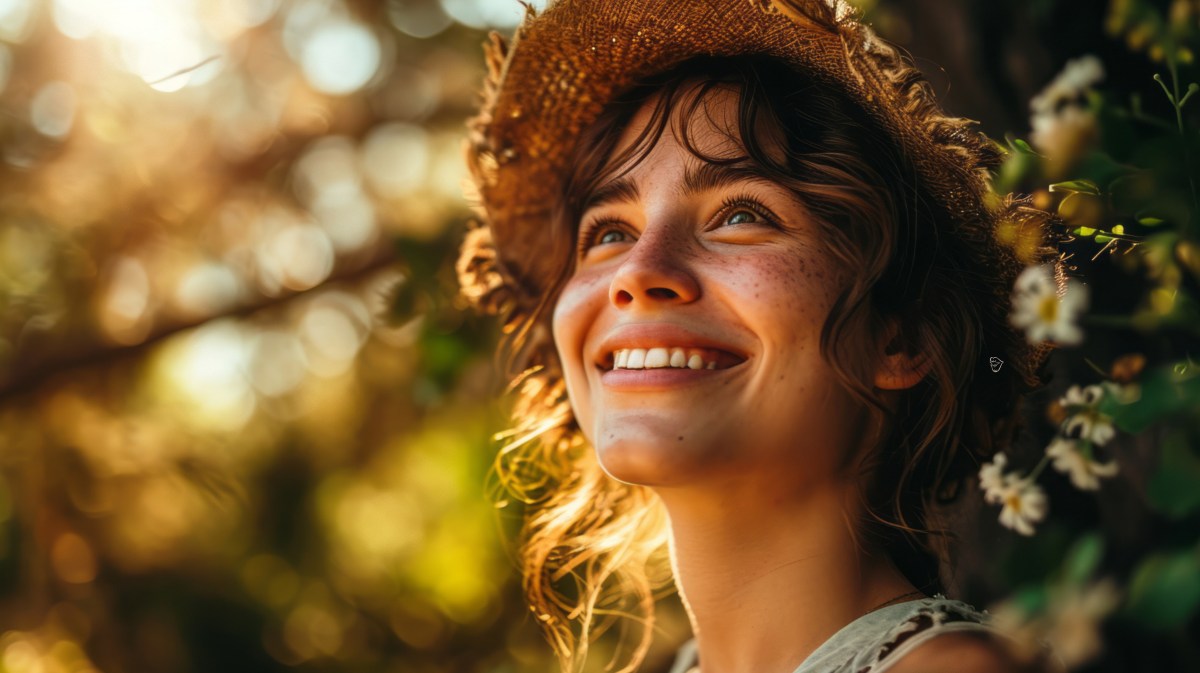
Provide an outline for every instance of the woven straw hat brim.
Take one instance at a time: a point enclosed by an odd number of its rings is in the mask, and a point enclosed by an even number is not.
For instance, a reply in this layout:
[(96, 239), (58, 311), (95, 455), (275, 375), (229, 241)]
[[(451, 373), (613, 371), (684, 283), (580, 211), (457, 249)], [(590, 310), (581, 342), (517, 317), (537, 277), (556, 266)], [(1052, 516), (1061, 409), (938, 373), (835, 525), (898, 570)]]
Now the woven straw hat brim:
[[(531, 8), (509, 44), (494, 32), (485, 48), (489, 69), (481, 112), (470, 121), (466, 158), (477, 193), (479, 216), (486, 226), (468, 236), (459, 267), (464, 294), (480, 305), (495, 301), (494, 292), (502, 290), (510, 310), (539, 301), (550, 287), (562, 253), (550, 248), (553, 206), (562, 196), (567, 166), (579, 136), (598, 118), (607, 103), (637, 82), (697, 56), (763, 55), (778, 59), (813, 79), (842, 91), (871, 117), (913, 162), (918, 174), (954, 224), (953, 233), (972, 251), (970, 263), (982, 265), (995, 282), (984, 301), (997, 321), (1004, 322), (1012, 281), (1024, 265), (992, 236), (996, 219), (1012, 215), (990, 190), (990, 173), (1003, 155), (987, 137), (971, 129), (973, 122), (943, 114), (922, 75), (891, 46), (877, 38), (845, 2), (817, 0), (559, 0), (539, 14)], [(1040, 382), (1031, 376), (1050, 350), (1010, 342), (1030, 367), (1018, 367), (1030, 388)]]

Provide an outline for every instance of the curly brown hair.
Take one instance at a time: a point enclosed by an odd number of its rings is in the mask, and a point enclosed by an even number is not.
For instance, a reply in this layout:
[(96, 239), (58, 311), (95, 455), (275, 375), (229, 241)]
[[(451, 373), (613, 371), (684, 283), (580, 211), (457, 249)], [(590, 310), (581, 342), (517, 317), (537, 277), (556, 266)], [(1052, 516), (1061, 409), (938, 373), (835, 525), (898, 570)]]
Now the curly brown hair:
[[(950, 233), (954, 219), (931, 197), (909, 158), (863, 111), (838, 90), (766, 57), (696, 58), (647, 80), (615, 99), (577, 142), (562, 200), (555, 205), (550, 237), (562, 263), (550, 288), (534, 305), (521, 305), (505, 292), (507, 282), (496, 271), (485, 227), (469, 233), (458, 272), (471, 299), (506, 315), (505, 344), (515, 397), (512, 427), (494, 467), (505, 492), (527, 504), (521, 559), (526, 594), (565, 671), (581, 669), (590, 641), (615, 624), (640, 626), (640, 638), (621, 671), (633, 671), (649, 651), (655, 601), (670, 584), (665, 513), (650, 489), (613, 480), (604, 473), (573, 418), (548, 324), (560, 289), (573, 272), (573, 236), (587, 196), (622, 167), (628, 171), (649, 153), (675, 113), (682, 122), (680, 140), (695, 157), (713, 163), (748, 160), (802, 201), (815, 217), (830, 256), (847, 272), (820, 335), (820, 352), (847, 391), (871, 412), (872, 440), (866, 453), (845, 457), (865, 482), (861, 544), (886, 554), (913, 585), (930, 594), (944, 590), (938, 567), (945, 562), (945, 531), (938, 525), (934, 509), (955, 499), (964, 480), (981, 461), (1012, 441), (1018, 425), (1020, 399), (1043, 377), (1018, 360), (998, 374), (988, 370), (988, 355), (1020, 352), (1024, 347), (998, 303), (979, 299), (1008, 294), (1010, 280), (989, 275), (979, 255), (988, 247)], [(738, 91), (740, 158), (706, 156), (693, 145), (685, 127), (717, 86)], [(929, 369), (922, 381), (887, 403), (871, 383), (879, 361), (875, 340), (890, 323), (900, 327), (889, 348), (927, 357)], [(993, 211), (977, 213), (982, 222), (1001, 213), (1045, 230), (1046, 213), (998, 198)], [(618, 157), (613, 155), (630, 120), (649, 100), (655, 105), (650, 123)], [(769, 150), (783, 138), (783, 156)], [(1040, 254), (1051, 257), (1055, 248), (1044, 245)]]

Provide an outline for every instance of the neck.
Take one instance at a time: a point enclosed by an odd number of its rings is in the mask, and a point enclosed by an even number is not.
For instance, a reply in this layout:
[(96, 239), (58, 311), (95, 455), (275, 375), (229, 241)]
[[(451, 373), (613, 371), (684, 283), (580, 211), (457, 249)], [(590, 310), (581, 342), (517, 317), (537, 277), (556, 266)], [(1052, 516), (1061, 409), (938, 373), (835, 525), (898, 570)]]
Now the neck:
[[(791, 500), (723, 493), (721, 497), (679, 492), (660, 492), (671, 520), (673, 564), (677, 583), (692, 624), (704, 673), (792, 673), (814, 649), (847, 624), (878, 606), (903, 595), (917, 596), (913, 588), (883, 555), (869, 555), (856, 543), (851, 526), (857, 513), (846, 507), (846, 489), (831, 485)], [(731, 500), (739, 503), (737, 509), (726, 506)]]

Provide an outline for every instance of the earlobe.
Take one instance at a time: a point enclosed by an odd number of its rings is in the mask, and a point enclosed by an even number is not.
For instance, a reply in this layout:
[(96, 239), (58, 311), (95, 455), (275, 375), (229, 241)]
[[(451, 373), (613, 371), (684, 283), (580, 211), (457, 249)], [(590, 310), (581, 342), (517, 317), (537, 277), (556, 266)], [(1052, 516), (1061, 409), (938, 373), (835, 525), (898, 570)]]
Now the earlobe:
[(891, 321), (885, 341), (887, 345), (883, 350), (875, 376), (875, 387), (887, 390), (899, 390), (911, 388), (920, 382), (928, 372), (932, 363), (926, 355), (909, 353), (904, 348), (900, 339), (898, 322)]
[(926, 376), (931, 364), (927, 357), (923, 355), (910, 355), (906, 353), (885, 356), (881, 362), (875, 378), (875, 386), (880, 389), (895, 390), (908, 389), (919, 383)]

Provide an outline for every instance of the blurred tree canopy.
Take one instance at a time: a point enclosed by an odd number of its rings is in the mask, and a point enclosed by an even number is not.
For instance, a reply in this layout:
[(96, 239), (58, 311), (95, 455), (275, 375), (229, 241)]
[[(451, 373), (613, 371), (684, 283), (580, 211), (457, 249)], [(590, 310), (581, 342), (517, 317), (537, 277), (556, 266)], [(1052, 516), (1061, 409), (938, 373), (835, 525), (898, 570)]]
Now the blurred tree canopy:
[[(487, 477), (505, 415), (493, 363), (496, 326), (464, 311), (456, 296), (453, 260), (469, 214), (462, 196), (464, 120), (478, 104), (486, 30), (510, 32), (525, 10), (513, 0), (0, 0), (0, 673), (252, 671), (525, 672), (553, 670), (553, 660), (524, 604), (509, 554), (521, 512), (491, 502)], [(1110, 448), (1123, 470), (1096, 498), (1056, 475), (1046, 485), (1056, 517), (1028, 541), (1001, 529), (981, 500), (961, 513), (962, 560), (953, 581), (964, 598), (983, 604), (1014, 597), (1026, 623), (1049, 619), (1075, 588), (1106, 572), (1122, 579), (1123, 608), (1099, 610), (1076, 631), (1102, 627), (1107, 655), (1078, 658), (1087, 671), (1195, 670), (1200, 583), (1198, 413), (1194, 306), (1200, 269), (1195, 202), (1196, 102), (1183, 111), (1200, 17), (1196, 2), (863, 0), (857, 2), (880, 33), (911, 50), (950, 112), (977, 119), (993, 138), (1010, 137), (1011, 158), (997, 179), (1060, 213), (1074, 229), (1078, 263), (1094, 297), (1087, 349), (1054, 356), (1057, 384), (1037, 399), (1023, 453), (1032, 465), (1056, 430), (1041, 414), (1070, 385), (1105, 377), (1125, 384), (1150, 371), (1142, 405), (1107, 396), (1101, 407), (1130, 438)], [(1103, 62), (1106, 92), (1078, 102), (1098, 123), (1040, 129), (1029, 104), (1068, 62), (1087, 53)], [(1089, 206), (1121, 176), (1174, 174), (1178, 182), (1132, 195), (1125, 212)], [(659, 641), (646, 670), (665, 670), (688, 627), (676, 600), (665, 599)], [(1095, 252), (1116, 239), (1151, 267)], [(1118, 377), (1114, 357), (1130, 352), (1150, 361)]]

